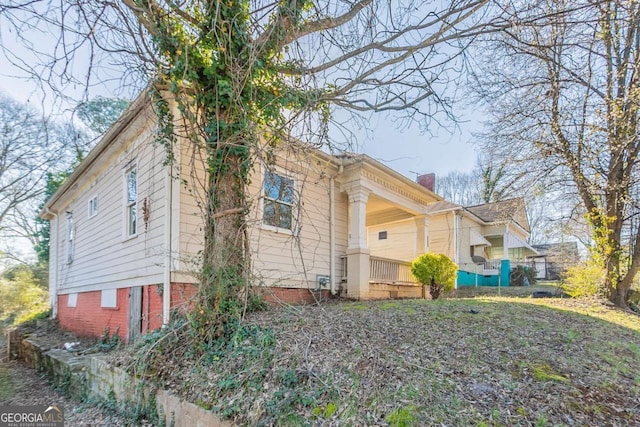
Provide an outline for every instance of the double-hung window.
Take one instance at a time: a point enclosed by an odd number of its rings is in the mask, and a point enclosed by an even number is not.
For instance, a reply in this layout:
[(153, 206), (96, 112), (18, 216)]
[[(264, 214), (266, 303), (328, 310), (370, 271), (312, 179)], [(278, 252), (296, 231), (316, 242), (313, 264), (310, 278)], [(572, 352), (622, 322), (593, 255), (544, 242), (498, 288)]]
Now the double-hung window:
[(75, 231), (75, 227), (72, 213), (67, 213), (67, 240), (66, 245), (67, 259), (67, 263), (72, 263), (74, 256), (74, 249)]
[(131, 237), (136, 235), (137, 231), (137, 169), (133, 167), (128, 169), (125, 174), (125, 189), (126, 193), (125, 202), (125, 219), (126, 237)]
[(263, 220), (263, 224), (282, 229), (293, 230), (293, 224), (295, 197), (294, 181), (290, 178), (268, 170), (265, 174), (263, 187), (264, 191)]
[(98, 196), (96, 195), (89, 199), (88, 204), (88, 217), (91, 218), (97, 215), (98, 209)]

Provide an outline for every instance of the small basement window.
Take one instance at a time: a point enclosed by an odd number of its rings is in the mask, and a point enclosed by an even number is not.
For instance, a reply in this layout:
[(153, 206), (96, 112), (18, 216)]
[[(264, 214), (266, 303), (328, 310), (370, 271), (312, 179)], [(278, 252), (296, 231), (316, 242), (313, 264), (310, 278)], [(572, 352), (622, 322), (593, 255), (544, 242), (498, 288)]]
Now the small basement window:
[(380, 231), (378, 234), (378, 239), (381, 240), (387, 240), (387, 231)]
[(67, 307), (76, 307), (77, 305), (77, 298), (78, 294), (76, 293), (70, 293), (72, 294), (68, 294)]
[(117, 289), (110, 289), (106, 290), (101, 290), (101, 308), (117, 308)]

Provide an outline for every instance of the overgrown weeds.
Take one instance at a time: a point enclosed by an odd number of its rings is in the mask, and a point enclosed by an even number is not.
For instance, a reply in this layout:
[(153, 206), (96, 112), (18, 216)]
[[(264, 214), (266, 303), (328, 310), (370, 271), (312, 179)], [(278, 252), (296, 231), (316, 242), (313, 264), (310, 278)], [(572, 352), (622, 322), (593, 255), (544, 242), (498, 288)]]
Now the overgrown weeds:
[(477, 298), (449, 300), (339, 303), (322, 307), (300, 307), (251, 314), (247, 321), (230, 323), (221, 338), (208, 342), (195, 341), (185, 320), (148, 335), (133, 348), (130, 369), (180, 393), (183, 397), (242, 425), (475, 425), (587, 425), (640, 423), (637, 405), (640, 394), (636, 370), (640, 343), (640, 324), (637, 317), (596, 301), (548, 299)]

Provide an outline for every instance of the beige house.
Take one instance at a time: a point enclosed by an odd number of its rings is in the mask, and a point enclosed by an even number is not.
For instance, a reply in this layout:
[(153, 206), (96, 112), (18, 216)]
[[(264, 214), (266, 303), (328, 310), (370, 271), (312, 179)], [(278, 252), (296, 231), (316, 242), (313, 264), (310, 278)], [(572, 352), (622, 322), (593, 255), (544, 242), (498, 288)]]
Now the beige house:
[[(287, 144), (287, 148), (276, 149), (270, 165), (256, 158), (249, 193), (253, 208), (248, 217), (253, 280), (268, 300), (307, 301), (333, 294), (358, 299), (425, 296), (410, 274), (410, 260), (429, 250), (447, 254), (463, 267), (473, 254), (485, 254), (487, 259), (508, 257), (527, 246), (528, 228), (525, 211), (512, 212), (512, 219), (499, 220), (481, 207), (465, 208), (446, 202), (429, 188), (412, 181), (366, 155), (333, 156), (298, 144)], [(128, 340), (169, 320), (171, 309), (188, 303), (196, 288), (203, 238), (201, 209), (204, 201), (204, 161), (202, 153), (179, 139), (174, 147), (175, 163), (168, 167), (164, 148), (154, 143), (155, 117), (148, 97), (141, 95), (47, 203), (41, 215), (51, 221), (50, 292), (53, 311), (62, 326), (84, 335), (101, 335), (107, 327)], [(493, 274), (489, 260), (483, 267), (483, 274)]]

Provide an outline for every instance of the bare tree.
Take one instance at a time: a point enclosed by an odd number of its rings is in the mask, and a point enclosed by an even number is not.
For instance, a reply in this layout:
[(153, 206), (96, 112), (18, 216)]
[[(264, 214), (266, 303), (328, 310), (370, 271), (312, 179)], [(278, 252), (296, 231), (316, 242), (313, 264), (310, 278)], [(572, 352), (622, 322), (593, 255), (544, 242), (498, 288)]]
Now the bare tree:
[[(169, 1), (155, 0), (143, 1), (126, 0), (85, 2), (63, 1), (59, 9), (48, 9), (44, 14), (46, 23), (62, 28), (61, 46), (48, 57), (48, 69), (63, 71), (76, 54), (89, 52), (92, 65), (99, 54), (135, 63), (134, 69), (144, 71), (154, 94), (159, 123), (158, 139), (170, 151), (178, 133), (206, 154), (208, 169), (205, 223), (205, 243), (200, 292), (203, 323), (222, 325), (230, 316), (238, 316), (248, 283), (246, 240), (246, 215), (250, 207), (244, 191), (255, 152), (268, 159), (268, 154), (260, 153), (259, 129), (269, 129), (268, 136), (282, 144), (292, 136), (318, 146), (328, 144), (327, 129), (335, 108), (358, 112), (392, 112), (406, 120), (422, 122), (424, 126), (451, 115), (450, 101), (445, 95), (447, 87), (464, 66), (463, 54), (469, 42), (483, 32), (495, 31), (507, 24), (491, 19), (491, 14), (500, 11), (485, 0), (457, 0), (450, 2), (426, 2), (414, 0), (291, 0)], [(43, 4), (34, 1), (17, 12), (6, 10), (8, 25), (23, 28), (34, 23), (43, 12)], [(177, 126), (171, 104), (177, 104), (183, 125)], [(221, 329), (208, 327), (206, 333), (218, 334)]]
[[(491, 39), (485, 52), (492, 52), (477, 76), (479, 92), (492, 115), (492, 130), (486, 144), (503, 158), (510, 159), (510, 167), (522, 172), (527, 171), (547, 187), (572, 192), (580, 201), (591, 227), (594, 255), (606, 270), (605, 290), (608, 297), (619, 306), (625, 307), (630, 285), (640, 266), (640, 234), (638, 228), (638, 205), (631, 195), (637, 194), (640, 183), (638, 152), (640, 145), (638, 122), (640, 102), (640, 3), (625, 1), (584, 1), (572, 2), (543, 0), (534, 3), (532, 9), (521, 13), (518, 2), (511, 7), (513, 27)], [(532, 22), (532, 12), (540, 18)]]
[[(31, 223), (26, 219), (32, 217), (31, 212), (38, 198), (42, 194), (47, 171), (63, 153), (60, 145), (55, 138), (50, 138), (50, 129), (40, 113), (5, 96), (0, 93), (0, 238), (5, 244), (16, 238), (31, 239)], [(20, 259), (14, 248), (4, 246), (5, 255)]]
[(524, 174), (520, 173), (513, 173), (508, 167), (508, 159), (502, 159), (485, 152), (478, 156), (476, 167), (472, 171), (467, 173), (454, 171), (437, 180), (437, 192), (446, 199), (462, 205), (469, 205), (494, 202), (524, 195), (528, 188), (523, 182)]
[(467, 173), (465, 172), (453, 171), (441, 177), (437, 177), (436, 192), (446, 200), (465, 206), (472, 205), (480, 203), (480, 177), (477, 168), (472, 171)]

